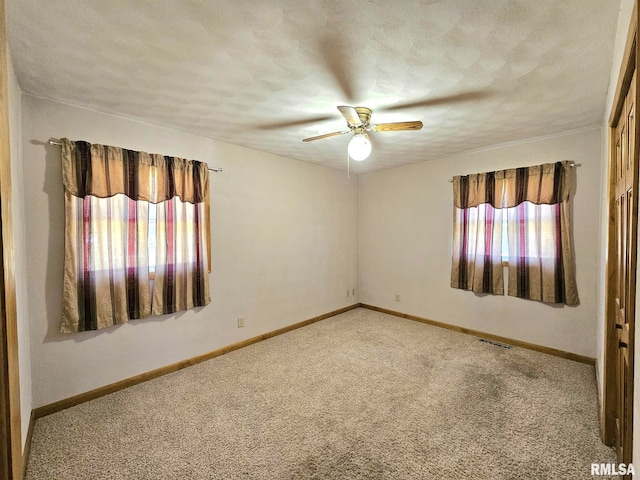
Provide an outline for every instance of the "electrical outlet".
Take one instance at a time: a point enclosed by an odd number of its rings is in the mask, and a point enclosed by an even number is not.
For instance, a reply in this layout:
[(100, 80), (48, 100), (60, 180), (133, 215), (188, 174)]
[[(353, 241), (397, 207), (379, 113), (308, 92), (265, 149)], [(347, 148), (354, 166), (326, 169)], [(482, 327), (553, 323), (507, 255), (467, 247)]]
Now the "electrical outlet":
[(352, 296), (355, 296), (356, 292), (355, 289), (356, 288), (352, 289)]
[(395, 295), (395, 300), (396, 302), (400, 302), (400, 295), (398, 294)]
[(238, 328), (240, 328), (244, 327), (244, 317), (238, 317), (237, 320)]
[(346, 297), (349, 297), (350, 295), (350, 291), (348, 288), (346, 291)]

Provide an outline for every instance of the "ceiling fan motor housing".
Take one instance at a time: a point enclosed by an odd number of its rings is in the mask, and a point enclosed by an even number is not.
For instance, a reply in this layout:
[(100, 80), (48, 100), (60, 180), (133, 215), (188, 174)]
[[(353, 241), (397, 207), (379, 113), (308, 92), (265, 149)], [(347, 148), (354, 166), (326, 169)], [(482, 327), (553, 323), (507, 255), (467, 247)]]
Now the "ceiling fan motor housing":
[(366, 107), (355, 107), (355, 109), (362, 123), (361, 127), (365, 128), (369, 126), (372, 112), (372, 110)]

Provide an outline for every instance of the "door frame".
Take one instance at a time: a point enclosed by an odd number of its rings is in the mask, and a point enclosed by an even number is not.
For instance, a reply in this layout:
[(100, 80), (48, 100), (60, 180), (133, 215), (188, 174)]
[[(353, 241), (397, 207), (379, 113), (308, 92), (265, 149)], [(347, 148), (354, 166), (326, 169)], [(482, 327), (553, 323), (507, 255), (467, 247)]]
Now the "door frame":
[(0, 363), (0, 380), (3, 384), (0, 388), (0, 454), (0, 475), (10, 480), (21, 480), (23, 476), (22, 433), (20, 405), (19, 370), (16, 295), (15, 270), (11, 208), (12, 202), (11, 162), (10, 147), (8, 91), (8, 66), (4, 0), (0, 0), (0, 183)]
[[(616, 146), (615, 131), (622, 113), (631, 81), (637, 65), (640, 52), (637, 45), (639, 1), (635, 0), (617, 85), (608, 124), (608, 192), (607, 196), (608, 208), (607, 267), (606, 272), (605, 296), (604, 369), (601, 415), (601, 438), (606, 445), (615, 445), (615, 420), (618, 410), (618, 387), (616, 377), (616, 371), (618, 347), (617, 333), (615, 327), (615, 298), (617, 253), (615, 215), (615, 169)], [(640, 150), (640, 123), (637, 118), (634, 123), (635, 133), (634, 161), (636, 170), (634, 190), (634, 196), (638, 193), (637, 172)], [(631, 292), (635, 304), (635, 277), (637, 265), (637, 245), (631, 245), (631, 263), (630, 272), (633, 281)], [(629, 395), (633, 396), (633, 357), (630, 363), (631, 386)], [(635, 333), (632, 330), (629, 341), (630, 352), (634, 350)], [(639, 105), (640, 89), (636, 85), (635, 98), (635, 106)], [(626, 430), (629, 435), (633, 435), (633, 420)], [(632, 221), (636, 229), (638, 225)]]

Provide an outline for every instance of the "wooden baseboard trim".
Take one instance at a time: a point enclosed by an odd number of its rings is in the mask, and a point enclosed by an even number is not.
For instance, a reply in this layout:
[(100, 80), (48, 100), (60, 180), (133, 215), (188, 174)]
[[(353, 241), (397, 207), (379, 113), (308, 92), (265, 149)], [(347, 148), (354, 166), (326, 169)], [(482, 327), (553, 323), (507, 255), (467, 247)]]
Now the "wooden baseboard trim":
[(581, 355), (552, 348), (486, 333), (479, 331), (437, 321), (432, 320), (414, 315), (399, 312), (383, 308), (361, 303), (360, 307), (427, 324), (491, 340), (552, 355), (586, 364), (595, 365), (595, 359), (591, 357)]
[(147, 372), (62, 400), (36, 408), (32, 411), (32, 421), (65, 409), (109, 394), (182, 369), (222, 355), (247, 346), (294, 330), (359, 307), (359, 303), (349, 306), (275, 330), (226, 346), (208, 353), (185, 360)]
[(598, 416), (601, 440), (602, 440), (604, 444), (605, 436), (605, 418), (604, 405), (601, 400), (602, 398), (601, 394), (602, 394), (600, 383), (600, 379), (598, 363), (597, 358), (594, 365), (595, 367), (595, 376), (597, 392)]
[(30, 419), (23, 451), (23, 475), (26, 479), (26, 473), (31, 444), (35, 422), (37, 417), (34, 410), (32, 410), (30, 415)]

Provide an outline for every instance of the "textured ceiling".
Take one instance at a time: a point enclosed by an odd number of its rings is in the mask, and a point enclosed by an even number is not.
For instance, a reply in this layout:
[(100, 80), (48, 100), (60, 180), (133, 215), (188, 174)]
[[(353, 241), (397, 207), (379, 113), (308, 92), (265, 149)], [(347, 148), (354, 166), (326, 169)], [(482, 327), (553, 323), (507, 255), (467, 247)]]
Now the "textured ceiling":
[(276, 154), (338, 168), (346, 168), (347, 134), (304, 144), (302, 138), (346, 129), (346, 122), (335, 107), (339, 105), (366, 106), (374, 110), (372, 123), (419, 120), (425, 124), (421, 131), (372, 133), (373, 152), (368, 160), (351, 166), (361, 172), (424, 161), (484, 147), (602, 123), (620, 0), (365, 0), (264, 0), (205, 1), (185, 0), (144, 1), (140, 0), (5, 0), (10, 46), (18, 79), (24, 92)]

